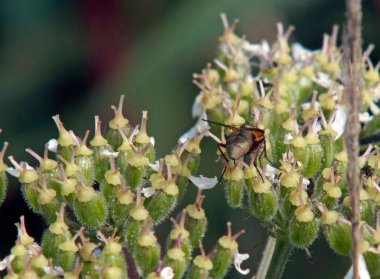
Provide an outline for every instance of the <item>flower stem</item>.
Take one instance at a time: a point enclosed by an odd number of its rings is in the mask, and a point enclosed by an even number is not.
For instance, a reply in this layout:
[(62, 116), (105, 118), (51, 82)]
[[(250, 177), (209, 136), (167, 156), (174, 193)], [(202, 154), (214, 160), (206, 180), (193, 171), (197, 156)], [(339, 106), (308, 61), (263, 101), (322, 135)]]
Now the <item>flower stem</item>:
[(257, 273), (254, 278), (257, 279), (265, 279), (270, 265), (271, 263), (276, 244), (276, 238), (269, 236), (264, 250), (263, 253)]
[[(275, 238), (269, 237), (264, 253), (262, 261), (265, 260), (266, 263), (260, 262), (259, 273), (262, 264), (268, 266), (266, 267), (267, 271), (262, 275), (265, 277), (257, 277), (257, 279), (261, 278), (276, 279), (281, 278), (282, 275), (289, 258), (295, 247), (288, 242), (285, 238)], [(267, 247), (272, 253), (271, 258), (266, 258), (265, 252), (267, 252)], [(275, 243), (274, 249), (269, 247)], [(264, 272), (264, 267), (263, 270)]]

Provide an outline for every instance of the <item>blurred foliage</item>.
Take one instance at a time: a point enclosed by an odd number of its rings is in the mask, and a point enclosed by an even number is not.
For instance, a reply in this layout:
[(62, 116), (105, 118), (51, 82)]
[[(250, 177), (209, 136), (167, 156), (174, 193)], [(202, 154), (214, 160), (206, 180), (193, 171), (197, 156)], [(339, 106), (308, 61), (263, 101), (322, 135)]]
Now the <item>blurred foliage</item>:
[[(276, 22), (281, 21), (286, 25), (293, 24), (297, 30), (295, 39), (310, 48), (319, 48), (323, 33), (331, 30), (333, 24), (342, 24), (344, 17), (344, 1), (312, 0), (298, 1), (294, 0), (250, 1), (246, 0), (178, 1), (165, 0), (147, 1), (120, 0), (106, 1), (43, 1), (5, 0), (0, 3), (0, 126), (3, 130), (1, 140), (10, 142), (9, 154), (13, 154), (19, 161), (29, 158), (23, 149), (30, 147), (40, 154), (49, 135), (57, 135), (56, 128), (50, 116), (60, 114), (66, 127), (77, 131), (79, 135), (93, 125), (93, 116), (98, 113), (105, 122), (111, 117), (110, 105), (115, 103), (120, 94), (126, 94), (127, 115), (131, 122), (137, 124), (141, 110), (149, 110), (149, 133), (157, 139), (159, 156), (170, 150), (175, 144), (178, 137), (192, 125), (191, 105), (198, 91), (191, 82), (192, 73), (199, 72), (214, 55), (217, 37), (222, 31), (219, 14), (224, 11), (230, 19), (239, 18), (241, 22), (238, 27), (240, 33), (245, 33), (251, 41), (274, 40)], [(339, 267), (345, 260), (332, 254), (325, 249), (326, 244), (318, 242), (314, 246), (314, 264), (307, 264), (305, 252), (296, 252), (284, 278), (304, 278), (299, 266), (308, 267), (308, 278), (341, 278), (348, 266)], [(14, 241), (16, 230), (13, 225), (21, 214), (26, 214), (26, 223), (31, 234), (37, 236), (43, 226), (39, 218), (28, 213), (15, 182), (11, 180), (12, 184), (7, 199), (0, 210), (3, 228), (0, 232), (1, 245), (0, 258), (6, 254)], [(215, 220), (213, 234), (209, 236), (211, 243), (225, 230), (225, 222), (234, 216), (232, 221), (238, 227), (245, 217), (227, 209), (220, 189), (208, 193), (206, 199), (222, 202), (206, 203), (210, 220)], [(376, 1), (363, 1), (364, 21), (363, 34), (365, 46), (370, 42), (380, 46), (380, 36), (376, 29), (380, 22), (380, 9)], [(241, 240), (249, 243), (248, 249), (253, 249), (250, 239), (255, 238), (259, 244), (255, 249), (257, 256), (250, 261), (257, 261), (264, 243), (262, 232), (249, 227)], [(214, 145), (207, 143), (210, 156), (201, 165), (205, 174), (214, 175), (220, 172), (215, 163)], [(375, 49), (374, 60), (380, 57), (379, 49)], [(337, 262), (333, 267), (330, 262)]]

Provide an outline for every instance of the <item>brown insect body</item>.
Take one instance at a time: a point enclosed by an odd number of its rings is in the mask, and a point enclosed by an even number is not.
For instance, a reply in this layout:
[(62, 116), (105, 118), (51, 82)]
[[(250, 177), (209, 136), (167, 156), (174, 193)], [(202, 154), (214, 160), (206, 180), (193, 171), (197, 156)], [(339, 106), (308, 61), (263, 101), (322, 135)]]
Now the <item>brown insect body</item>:
[[(232, 160), (236, 161), (242, 158), (246, 159), (249, 155), (253, 154), (253, 163), (258, 173), (263, 181), (264, 181), (261, 173), (257, 167), (257, 161), (261, 156), (264, 153), (265, 158), (270, 162), (270, 161), (267, 157), (266, 150), (265, 131), (261, 129), (244, 124), (238, 128), (230, 125), (227, 125), (208, 120), (203, 120), (211, 123), (226, 127), (232, 130), (231, 134), (226, 135), (226, 143), (218, 143), (218, 147), (222, 155), (226, 161)], [(221, 147), (226, 149), (226, 154), (222, 151)], [(224, 168), (221, 178), (222, 178), (225, 170)]]

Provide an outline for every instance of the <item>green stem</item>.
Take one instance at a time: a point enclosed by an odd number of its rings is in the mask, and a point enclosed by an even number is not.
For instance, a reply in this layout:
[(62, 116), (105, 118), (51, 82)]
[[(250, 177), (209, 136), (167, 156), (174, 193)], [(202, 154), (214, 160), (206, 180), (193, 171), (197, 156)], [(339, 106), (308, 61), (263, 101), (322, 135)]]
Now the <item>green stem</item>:
[(254, 278), (257, 279), (265, 279), (272, 259), (276, 244), (276, 238), (269, 236), (264, 250), (263, 253), (257, 273)]
[(264, 278), (271, 279), (276, 279), (281, 278), (282, 275), (289, 258), (289, 257), (293, 251), (294, 247), (285, 238), (277, 238), (279, 239), (274, 239), (275, 242), (275, 246), (267, 273), (266, 277)]

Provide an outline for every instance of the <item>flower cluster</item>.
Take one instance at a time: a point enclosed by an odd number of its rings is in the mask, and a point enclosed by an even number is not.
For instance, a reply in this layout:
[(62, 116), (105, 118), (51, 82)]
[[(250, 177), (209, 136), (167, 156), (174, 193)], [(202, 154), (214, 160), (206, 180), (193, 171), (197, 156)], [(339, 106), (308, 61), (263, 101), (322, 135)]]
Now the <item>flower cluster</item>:
[[(177, 218), (171, 218), (173, 226), (165, 247), (161, 247), (155, 235), (156, 227), (170, 216), (188, 187), (190, 181), (205, 188), (213, 187), (217, 180), (194, 176), (197, 171), (200, 158), (200, 141), (205, 135), (208, 129), (197, 129), (192, 135), (180, 140), (171, 153), (156, 160), (155, 155), (155, 140), (147, 134), (147, 111), (143, 112), (141, 124), (133, 127), (123, 115), (123, 95), (118, 107), (112, 106), (115, 116), (109, 123), (107, 131), (103, 137), (100, 118), (95, 116), (95, 129), (93, 138), (89, 140), (90, 131), (81, 139), (72, 131), (66, 129), (58, 116), (53, 117), (59, 133), (58, 138), (50, 140), (45, 146), (45, 151), (42, 157), (28, 147), (27, 152), (38, 161), (39, 167), (33, 167), (25, 162), (18, 163), (12, 155), (8, 157), (14, 168), (7, 167), (2, 161), (7, 147), (6, 143), (0, 155), (1, 191), (5, 192), (6, 172), (18, 178), (25, 200), (34, 212), (43, 216), (49, 226), (45, 231), (40, 245), (27, 235), (23, 218), (19, 227), (19, 235), (10, 255), (3, 260), (0, 269), (7, 269), (9, 278), (25, 278), (26, 274), (32, 277), (57, 278), (63, 275), (68, 278), (77, 278), (81, 276), (92, 278), (132, 278), (137, 275), (146, 278), (180, 278), (187, 272), (194, 278), (203, 278), (209, 274), (216, 278), (222, 278), (234, 261), (239, 271), (241, 260), (236, 239), (242, 232), (233, 236), (231, 232), (231, 223), (228, 224), (228, 235), (221, 238), (212, 253), (206, 256), (203, 251), (201, 257), (207, 258), (209, 262), (207, 266), (194, 255), (194, 250), (200, 246), (207, 229), (207, 218), (202, 206), (203, 196), (200, 188), (195, 203), (187, 206)], [(49, 158), (49, 151), (55, 154), (55, 159)], [(132, 258), (131, 262), (127, 261), (128, 256)]]
[[(263, 223), (279, 242), (287, 243), (290, 247), (306, 249), (314, 242), (321, 228), (332, 249), (340, 254), (348, 256), (351, 252), (350, 199), (346, 177), (347, 157), (344, 134), (348, 111), (344, 91), (344, 75), (340, 61), (343, 55), (337, 43), (338, 27), (334, 27), (331, 35), (324, 35), (322, 49), (314, 51), (307, 50), (298, 44), (289, 45), (288, 40), (294, 28), (285, 29), (279, 23), (277, 39), (272, 45), (264, 41), (256, 45), (235, 34), (236, 21), (230, 26), (226, 18), (222, 15), (225, 30), (221, 37), (217, 59), (199, 74), (194, 75), (195, 83), (200, 90), (193, 107), (193, 117), (199, 117), (217, 125), (210, 124), (216, 132), (207, 134), (218, 143), (220, 157), (224, 167), (223, 180), (227, 203), (233, 208), (241, 208)], [(379, 146), (364, 146), (359, 164), (362, 170), (361, 183), (361, 214), (364, 237), (361, 250), (373, 276), (379, 276), (380, 264), (379, 242), (375, 240), (379, 225), (376, 216), (379, 203)], [(363, 54), (363, 96), (359, 118), (362, 126), (361, 141), (368, 144), (379, 125), (380, 116), (377, 104), (380, 98), (379, 62), (375, 67), (368, 58), (374, 46), (370, 46)], [(221, 132), (220, 138), (215, 135)], [(271, 279), (274, 274), (268, 274)]]
[[(280, 278), (288, 257), (294, 248), (308, 249), (321, 230), (332, 249), (339, 254), (348, 256), (351, 252), (350, 199), (346, 177), (347, 156), (344, 131), (347, 119), (347, 106), (344, 94), (344, 77), (341, 67), (341, 49), (337, 44), (338, 29), (334, 27), (331, 35), (325, 35), (321, 50), (310, 51), (297, 44), (289, 45), (288, 41), (293, 29), (278, 24), (277, 40), (271, 45), (264, 41), (257, 45), (235, 34), (237, 20), (230, 26), (226, 17), (221, 15), (225, 30), (220, 40), (217, 58), (199, 74), (194, 74), (194, 82), (200, 91), (192, 108), (193, 117), (198, 118), (196, 125), (181, 137), (171, 153), (161, 158), (155, 157), (155, 140), (147, 132), (147, 111), (143, 112), (141, 124), (133, 127), (123, 115), (123, 95), (117, 107), (111, 106), (115, 116), (109, 123), (103, 136), (99, 117), (95, 117), (94, 137), (89, 141), (90, 130), (81, 139), (72, 131), (66, 129), (58, 116), (53, 117), (59, 133), (58, 138), (48, 141), (42, 157), (29, 148), (25, 150), (40, 163), (37, 168), (9, 156), (13, 169), (4, 163), (7, 142), (0, 153), (0, 202), (4, 199), (8, 173), (18, 178), (25, 200), (34, 212), (43, 216), (48, 225), (40, 245), (26, 233), (24, 218), (17, 226), (19, 232), (16, 242), (9, 255), (0, 264), (0, 270), (7, 270), (7, 278), (134, 278), (138, 276), (151, 279), (176, 278), (223, 278), (233, 263), (241, 274), (248, 274), (251, 270), (240, 267), (249, 254), (239, 254), (237, 239), (245, 230), (232, 234), (232, 224), (227, 222), (227, 234), (221, 237), (209, 253), (205, 252), (202, 242), (207, 230), (208, 221), (202, 205), (204, 198), (203, 193), (218, 184), (217, 179), (197, 176), (201, 154), (200, 142), (208, 138), (216, 141), (223, 168), (222, 176), (227, 204), (233, 208), (240, 208), (264, 224), (277, 242), (260, 265), (257, 278)], [(378, 146), (364, 146), (359, 162), (362, 171), (360, 196), (363, 239), (360, 247), (371, 276), (380, 276), (380, 215), (377, 209), (380, 204), (380, 150)], [(380, 111), (377, 105), (380, 98), (379, 64), (374, 67), (369, 58), (372, 45), (363, 54), (363, 79), (365, 83), (360, 115), (362, 125), (361, 140), (368, 143), (379, 125)], [(154, 233), (157, 227), (174, 213), (190, 182), (199, 188), (195, 202), (186, 206), (176, 218), (170, 217), (173, 225), (164, 248)], [(284, 262), (276, 263), (276, 255), (281, 255)], [(55, 152), (54, 159), (48, 157)], [(199, 248), (200, 254), (193, 252)]]

